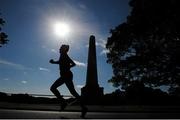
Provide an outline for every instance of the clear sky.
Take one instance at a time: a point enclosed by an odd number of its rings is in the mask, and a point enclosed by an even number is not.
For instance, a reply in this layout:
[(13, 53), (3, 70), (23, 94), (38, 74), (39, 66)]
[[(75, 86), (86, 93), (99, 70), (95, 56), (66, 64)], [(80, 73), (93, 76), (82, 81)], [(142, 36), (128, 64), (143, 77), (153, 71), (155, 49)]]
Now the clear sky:
[[(72, 69), (74, 76), (73, 80), (77, 91), (80, 93), (80, 88), (85, 85), (86, 79), (88, 48), (89, 36), (93, 34), (96, 38), (96, 43), (98, 78), (99, 85), (104, 88), (104, 93), (109, 93), (115, 90), (110, 83), (106, 82), (112, 77), (112, 69), (111, 65), (106, 63), (107, 58), (105, 46), (110, 29), (115, 27), (125, 21), (130, 12), (130, 8), (128, 5), (128, 0), (0, 0), (0, 8), (1, 16), (5, 19), (6, 23), (3, 29), (8, 35), (9, 43), (0, 48), (0, 91), (13, 93), (46, 94), (51, 94), (49, 89), (51, 85), (59, 76), (59, 70), (58, 65), (53, 65), (49, 63), (50, 59), (58, 60), (59, 56), (58, 50), (60, 45), (65, 43), (70, 45), (69, 55), (78, 65)], [(65, 37), (61, 37), (56, 34), (55, 33), (54, 27), (57, 22), (66, 23), (69, 27), (70, 31)], [(70, 94), (64, 85), (59, 88), (62, 94)]]

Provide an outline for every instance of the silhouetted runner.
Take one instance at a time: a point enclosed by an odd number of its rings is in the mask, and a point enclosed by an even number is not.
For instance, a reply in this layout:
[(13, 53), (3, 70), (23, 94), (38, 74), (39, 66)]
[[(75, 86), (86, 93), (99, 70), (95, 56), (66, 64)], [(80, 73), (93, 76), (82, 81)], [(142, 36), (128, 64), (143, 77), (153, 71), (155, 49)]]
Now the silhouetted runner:
[(73, 61), (68, 55), (67, 53), (69, 50), (69, 45), (62, 45), (60, 49), (59, 48), (60, 57), (58, 61), (54, 61), (52, 58), (49, 62), (53, 64), (59, 64), (60, 74), (60, 78), (57, 79), (50, 88), (50, 89), (55, 96), (60, 100), (61, 104), (61, 110), (64, 110), (67, 105), (67, 103), (63, 97), (61, 95), (57, 88), (63, 84), (65, 83), (70, 92), (74, 97), (80, 101), (80, 105), (82, 109), (81, 116), (82, 117), (84, 117), (87, 111), (87, 107), (83, 104), (83, 101), (79, 95), (76, 91), (74, 87), (73, 80), (73, 75), (71, 71), (70, 72), (70, 68), (75, 66), (76, 65)]

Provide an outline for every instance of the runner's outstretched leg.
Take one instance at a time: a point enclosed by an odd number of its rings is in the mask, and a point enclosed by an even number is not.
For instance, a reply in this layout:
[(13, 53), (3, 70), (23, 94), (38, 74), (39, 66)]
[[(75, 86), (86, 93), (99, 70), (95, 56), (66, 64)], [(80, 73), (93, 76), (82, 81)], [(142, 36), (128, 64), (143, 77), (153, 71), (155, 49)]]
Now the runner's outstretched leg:
[(68, 88), (70, 92), (76, 99), (80, 101), (81, 111), (82, 109), (81, 113), (81, 117), (84, 118), (88, 110), (88, 109), (84, 104), (83, 100), (82, 99), (76, 91), (74, 87), (74, 85), (72, 81), (72, 80), (67, 81), (69, 82), (66, 81), (65, 83)]

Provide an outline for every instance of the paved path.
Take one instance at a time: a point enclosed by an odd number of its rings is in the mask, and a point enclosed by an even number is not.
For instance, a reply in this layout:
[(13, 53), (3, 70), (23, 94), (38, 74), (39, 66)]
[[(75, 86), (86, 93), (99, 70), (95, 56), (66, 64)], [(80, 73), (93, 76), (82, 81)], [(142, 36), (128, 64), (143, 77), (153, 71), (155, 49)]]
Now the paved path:
[[(79, 119), (80, 117), (81, 112), (73, 112), (67, 111), (63, 112), (53, 111), (49, 111), (31, 110), (20, 110), (4, 109), (0, 109), (0, 118), (7, 119), (12, 119), (10, 118), (17, 119), (63, 119), (61, 118), (67, 119), (65, 118), (74, 119), (72, 118)], [(100, 119), (98, 118), (104, 119), (108, 119), (121, 118), (126, 119), (126, 118), (130, 119), (135, 118), (144, 118), (142, 119), (151, 118), (159, 118), (163, 119), (168, 118), (174, 119), (172, 118), (180, 118), (180, 114), (178, 113), (172, 112), (174, 113), (144, 113), (122, 112), (88, 112), (86, 116), (86, 118), (92, 119), (93, 118)]]

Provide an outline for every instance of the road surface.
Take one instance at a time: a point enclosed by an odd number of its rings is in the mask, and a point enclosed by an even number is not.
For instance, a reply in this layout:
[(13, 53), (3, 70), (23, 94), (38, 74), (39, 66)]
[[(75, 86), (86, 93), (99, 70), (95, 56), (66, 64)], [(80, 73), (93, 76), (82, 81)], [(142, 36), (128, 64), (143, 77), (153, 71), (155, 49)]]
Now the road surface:
[[(72, 118), (79, 119), (80, 117), (81, 112), (74, 112), (66, 111), (62, 112), (56, 111), (49, 111), (31, 110), (22, 110), (4, 109), (0, 109), (0, 118), (3, 119), (9, 119), (13, 118), (14, 119), (64, 119), (62, 118), (67, 119), (65, 118), (74, 119)], [(86, 116), (86, 118), (91, 119), (93, 118), (98, 119), (113, 119), (117, 118), (126, 119), (126, 118), (130, 119), (134, 118), (141, 119), (139, 118), (145, 119), (149, 118), (153, 119), (154, 118), (159, 118), (163, 119), (167, 118), (171, 119), (176, 118), (180, 118), (180, 115), (178, 111), (178, 113), (172, 112), (174, 113), (148, 113), (124, 112), (88, 112)]]

